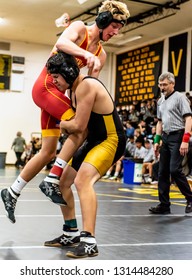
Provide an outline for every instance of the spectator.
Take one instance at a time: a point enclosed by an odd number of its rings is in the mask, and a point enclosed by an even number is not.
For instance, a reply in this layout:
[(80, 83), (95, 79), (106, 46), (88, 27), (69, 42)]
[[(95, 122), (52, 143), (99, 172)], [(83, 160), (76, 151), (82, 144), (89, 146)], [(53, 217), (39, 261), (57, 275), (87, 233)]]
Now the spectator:
[(136, 148), (134, 154), (134, 159), (144, 159), (145, 155), (147, 154), (147, 150), (146, 149), (143, 145), (143, 142), (141, 138), (139, 137), (138, 137), (135, 142)]
[(33, 156), (38, 153), (41, 147), (41, 141), (39, 137), (37, 137), (33, 136), (31, 140), (32, 148), (32, 156)]
[(143, 120), (142, 120), (138, 123), (138, 127), (140, 130), (141, 134), (145, 139), (147, 135), (147, 129), (146, 122)]
[(116, 180), (121, 177), (122, 169), (123, 165), (122, 162), (124, 158), (124, 156), (123, 156), (113, 165), (112, 165), (106, 173), (105, 176), (102, 177), (103, 179)]
[(19, 169), (19, 168), (23, 166), (23, 162), (21, 158), (24, 151), (26, 147), (26, 142), (24, 138), (23, 139), (22, 134), (19, 130), (16, 135), (16, 137), (13, 142), (11, 148), (11, 149), (15, 149), (14, 150), (16, 157), (15, 167)]
[(154, 107), (152, 105), (151, 101), (148, 100), (147, 103), (146, 107), (146, 111), (144, 115), (143, 116), (143, 120), (148, 124), (149, 124), (153, 121), (155, 116)]
[(147, 104), (146, 100), (143, 100), (140, 104), (140, 112), (139, 110), (140, 116), (140, 120), (143, 120), (143, 117), (146, 113), (147, 108)]
[(139, 120), (139, 112), (136, 110), (134, 105), (131, 105), (130, 108), (129, 112), (128, 119), (134, 128), (136, 128)]
[(146, 153), (143, 161), (142, 170), (142, 175), (143, 183), (151, 183), (152, 181), (152, 166), (154, 162), (155, 158), (155, 155), (153, 145), (151, 141), (149, 140), (145, 140), (145, 145)]
[(134, 132), (134, 136), (135, 140), (136, 140), (140, 139), (142, 142), (142, 144), (144, 147), (144, 143), (145, 139), (143, 135), (142, 136), (140, 128), (136, 128)]
[(134, 157), (134, 155), (136, 147), (135, 143), (134, 136), (130, 136), (128, 140), (127, 138), (125, 153), (125, 157)]
[(26, 148), (24, 152), (24, 156), (23, 165), (24, 165), (31, 159), (33, 155), (32, 150), (32, 144), (30, 141), (30, 143), (26, 145)]
[(152, 142), (154, 142), (154, 138), (156, 134), (156, 128), (157, 127), (153, 126), (151, 128), (151, 134), (150, 132), (147, 136), (147, 139), (152, 140)]
[(130, 138), (130, 136), (134, 136), (134, 131), (135, 129), (132, 125), (130, 121), (126, 121), (125, 123), (126, 131), (125, 131), (127, 139), (128, 138)]

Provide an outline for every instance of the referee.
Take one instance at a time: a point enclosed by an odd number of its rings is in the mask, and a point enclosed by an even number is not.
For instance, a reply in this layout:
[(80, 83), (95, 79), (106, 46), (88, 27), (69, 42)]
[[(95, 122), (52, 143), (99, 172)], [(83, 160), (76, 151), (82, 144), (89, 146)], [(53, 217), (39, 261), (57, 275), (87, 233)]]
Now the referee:
[(157, 104), (157, 114), (158, 122), (156, 128), (156, 135), (154, 141), (154, 149), (157, 153), (161, 139), (162, 139), (162, 145), (160, 151), (160, 156), (158, 180), (158, 190), (160, 203), (156, 207), (152, 207), (148, 210), (153, 214), (170, 214), (170, 204), (171, 206), (169, 195), (171, 180), (172, 178), (184, 196), (185, 196), (187, 202), (186, 204), (185, 213), (189, 213), (192, 212), (192, 193), (188, 182), (182, 170), (182, 161), (184, 157), (188, 152), (189, 146), (189, 140), (191, 135), (192, 121), (192, 114), (189, 102), (186, 95), (174, 90), (175, 82), (175, 78), (173, 74), (169, 72), (166, 72), (161, 74), (158, 81), (160, 90), (162, 95)]

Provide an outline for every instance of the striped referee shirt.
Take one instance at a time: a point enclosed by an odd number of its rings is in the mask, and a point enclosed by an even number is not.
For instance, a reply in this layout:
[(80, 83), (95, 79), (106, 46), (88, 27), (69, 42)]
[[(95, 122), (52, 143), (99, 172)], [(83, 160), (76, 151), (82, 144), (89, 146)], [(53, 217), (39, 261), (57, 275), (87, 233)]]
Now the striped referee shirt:
[(183, 119), (187, 116), (191, 116), (192, 114), (190, 106), (190, 102), (188, 99), (184, 94), (177, 91), (174, 91), (171, 95), (167, 96), (168, 97), (163, 96), (158, 100), (157, 107), (157, 117), (161, 122), (162, 120), (162, 127), (164, 132), (170, 134), (168, 133), (172, 132), (186, 128), (185, 127), (185, 119)]

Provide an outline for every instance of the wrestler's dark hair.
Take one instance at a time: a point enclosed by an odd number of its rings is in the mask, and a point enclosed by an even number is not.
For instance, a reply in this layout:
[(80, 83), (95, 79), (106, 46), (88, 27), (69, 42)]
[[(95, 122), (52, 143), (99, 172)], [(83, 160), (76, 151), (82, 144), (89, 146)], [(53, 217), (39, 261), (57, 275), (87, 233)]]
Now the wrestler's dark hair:
[(78, 76), (80, 71), (77, 63), (75, 58), (73, 56), (60, 51), (58, 51), (58, 52), (49, 58), (46, 64), (47, 69), (48, 73), (53, 74), (58, 74), (62, 75), (62, 76), (69, 85), (69, 88), (71, 88), (74, 82)]

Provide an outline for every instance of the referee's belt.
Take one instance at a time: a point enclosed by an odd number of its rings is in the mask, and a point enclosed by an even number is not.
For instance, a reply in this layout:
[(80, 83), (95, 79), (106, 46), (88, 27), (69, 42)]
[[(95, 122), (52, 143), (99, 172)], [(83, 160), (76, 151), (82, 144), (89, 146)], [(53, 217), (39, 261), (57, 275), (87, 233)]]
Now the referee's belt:
[(184, 129), (179, 129), (181, 130), (170, 131), (172, 132), (167, 132), (163, 131), (163, 134), (168, 135), (173, 135), (181, 133), (184, 133)]

